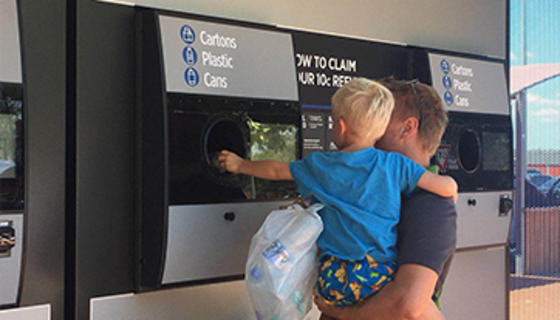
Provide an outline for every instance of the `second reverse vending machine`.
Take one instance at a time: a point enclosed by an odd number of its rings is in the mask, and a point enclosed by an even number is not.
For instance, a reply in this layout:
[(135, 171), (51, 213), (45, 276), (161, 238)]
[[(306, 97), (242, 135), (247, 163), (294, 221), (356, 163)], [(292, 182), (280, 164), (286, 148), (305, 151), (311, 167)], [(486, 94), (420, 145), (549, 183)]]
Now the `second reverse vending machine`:
[(291, 34), (268, 27), (194, 18), (186, 15), (147, 10), (138, 13), (139, 56), (138, 160), (138, 291), (151, 290), (168, 286), (241, 279), (251, 238), (270, 211), (291, 202), (298, 195), (293, 181), (267, 181), (242, 175), (232, 175), (218, 166), (217, 155), (225, 148), (248, 160), (271, 159), (289, 162), (300, 158), (300, 112)]
[(466, 319), (494, 320), (507, 319), (509, 313), (508, 306), (507, 242), (511, 216), (513, 189), (513, 144), (511, 114), (507, 90), (505, 62), (481, 57), (466, 56), (416, 49), (414, 53), (413, 74), (422, 81), (432, 84), (441, 97), (449, 113), (449, 123), (434, 159), (442, 172), (455, 178), (459, 185), (459, 199), (457, 203), (457, 248), (442, 297), (442, 310), (446, 318), (455, 320)]
[(24, 203), (23, 120), (24, 92), (18, 12), (16, 1), (1, 1), (0, 6), (0, 146), (0, 282), (1, 286), (0, 295), (0, 307), (16, 306), (19, 302), (24, 249), (24, 226), (25, 220)]

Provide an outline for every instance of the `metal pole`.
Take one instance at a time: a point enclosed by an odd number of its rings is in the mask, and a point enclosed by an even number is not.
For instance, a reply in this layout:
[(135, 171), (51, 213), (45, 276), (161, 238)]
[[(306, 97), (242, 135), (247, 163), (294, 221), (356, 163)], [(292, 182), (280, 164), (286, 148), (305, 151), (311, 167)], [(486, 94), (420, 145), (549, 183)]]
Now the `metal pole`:
[[(516, 255), (516, 274), (520, 275), (524, 274), (525, 236), (525, 184), (527, 161), (526, 162), (527, 148), (527, 141), (526, 137), (527, 131), (527, 115), (526, 90), (524, 89), (516, 95), (516, 173), (516, 199), (517, 205), (516, 226), (516, 243), (518, 252)], [(523, 65), (527, 65), (526, 10), (526, 1), (522, 0), (522, 61)]]
[(525, 192), (526, 160), (526, 117), (525, 92), (522, 91), (516, 94), (515, 105), (515, 139), (516, 143), (515, 154), (516, 163), (515, 170), (515, 186), (514, 205), (515, 213), (514, 218), (516, 251), (516, 274), (520, 275), (524, 274), (524, 261), (525, 243), (524, 239), (525, 231), (524, 215), (525, 203)]

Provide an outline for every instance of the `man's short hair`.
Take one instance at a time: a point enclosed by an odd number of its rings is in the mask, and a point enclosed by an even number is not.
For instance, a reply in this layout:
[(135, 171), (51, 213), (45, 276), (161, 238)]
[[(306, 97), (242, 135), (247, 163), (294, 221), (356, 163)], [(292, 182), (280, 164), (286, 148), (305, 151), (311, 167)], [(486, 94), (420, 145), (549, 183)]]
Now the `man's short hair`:
[(390, 119), (394, 105), (394, 100), (393, 96), (389, 90), (378, 82), (364, 78), (354, 78), (336, 91), (331, 100), (332, 112), (332, 117), (336, 119), (342, 117), (353, 133), (359, 136), (374, 139), (380, 138), (385, 132)]
[(393, 93), (395, 100), (395, 106), (393, 114), (394, 119), (403, 120), (409, 117), (415, 117), (419, 122), (418, 135), (422, 143), (422, 148), (430, 153), (430, 155), (434, 155), (441, 141), (442, 136), (448, 123), (448, 114), (444, 107), (442, 100), (434, 88), (416, 80), (409, 81), (397, 80), (392, 76), (379, 81), (384, 85)]

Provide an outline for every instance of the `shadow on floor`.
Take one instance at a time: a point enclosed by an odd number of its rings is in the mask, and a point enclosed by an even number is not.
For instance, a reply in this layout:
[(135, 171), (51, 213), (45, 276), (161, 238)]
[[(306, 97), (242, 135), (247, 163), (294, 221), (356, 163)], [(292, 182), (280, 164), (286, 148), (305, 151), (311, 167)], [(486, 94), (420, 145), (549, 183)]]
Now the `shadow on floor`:
[(519, 275), (510, 275), (510, 290), (516, 290), (521, 289), (538, 286), (541, 286), (554, 283), (560, 283), (560, 275), (548, 276)]

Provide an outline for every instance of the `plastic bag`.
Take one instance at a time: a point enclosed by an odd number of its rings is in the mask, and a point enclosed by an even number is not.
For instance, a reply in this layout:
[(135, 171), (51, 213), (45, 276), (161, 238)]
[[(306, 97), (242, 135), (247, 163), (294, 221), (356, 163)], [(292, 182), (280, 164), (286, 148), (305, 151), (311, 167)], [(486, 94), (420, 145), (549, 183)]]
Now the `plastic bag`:
[(267, 217), (261, 227), (252, 239), (245, 271), (245, 281), (258, 320), (301, 320), (312, 308), (312, 293), (316, 283), (318, 263), (316, 241), (323, 229), (323, 222), (317, 213), (323, 206), (319, 204), (315, 204), (306, 209), (302, 208), (299, 204), (294, 204), (285, 209), (274, 210)]

